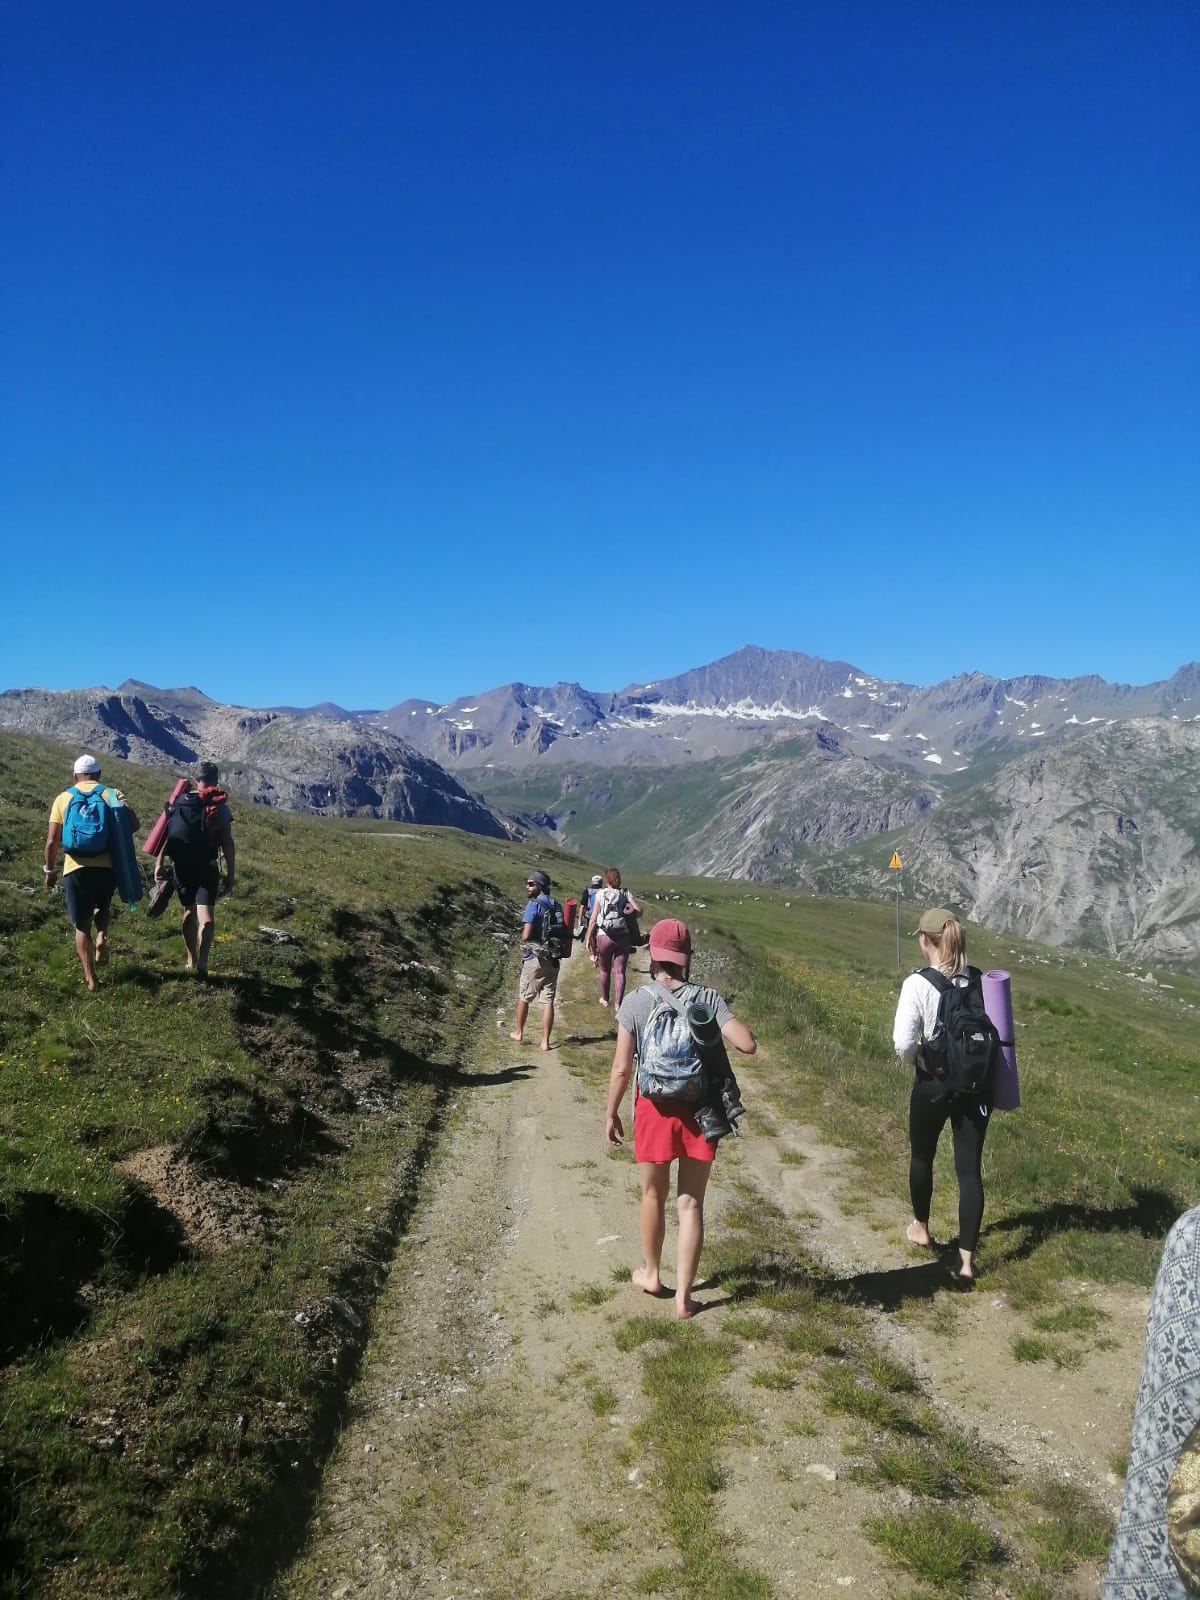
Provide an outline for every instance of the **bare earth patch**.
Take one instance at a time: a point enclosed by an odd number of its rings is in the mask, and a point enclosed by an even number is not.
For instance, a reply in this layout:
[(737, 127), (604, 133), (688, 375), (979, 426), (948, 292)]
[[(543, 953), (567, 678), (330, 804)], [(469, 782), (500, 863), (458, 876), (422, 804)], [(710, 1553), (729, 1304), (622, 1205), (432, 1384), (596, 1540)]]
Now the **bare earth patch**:
[(261, 1235), (263, 1227), (260, 1211), (243, 1187), (232, 1181), (199, 1173), (190, 1161), (172, 1146), (158, 1146), (138, 1151), (117, 1163), (118, 1169), (147, 1189), (158, 1204), (175, 1218), (189, 1247), (200, 1254), (218, 1253)]

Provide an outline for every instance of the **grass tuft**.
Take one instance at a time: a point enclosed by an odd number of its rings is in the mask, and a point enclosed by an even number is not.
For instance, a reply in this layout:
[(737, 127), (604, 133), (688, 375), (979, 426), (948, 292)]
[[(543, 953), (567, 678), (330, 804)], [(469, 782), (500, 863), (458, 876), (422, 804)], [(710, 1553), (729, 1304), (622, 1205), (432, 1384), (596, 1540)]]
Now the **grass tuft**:
[(941, 1589), (961, 1593), (973, 1574), (980, 1566), (998, 1563), (1003, 1558), (992, 1537), (976, 1523), (958, 1513), (921, 1507), (905, 1516), (870, 1517), (864, 1523), (864, 1532), (892, 1560), (923, 1580)]

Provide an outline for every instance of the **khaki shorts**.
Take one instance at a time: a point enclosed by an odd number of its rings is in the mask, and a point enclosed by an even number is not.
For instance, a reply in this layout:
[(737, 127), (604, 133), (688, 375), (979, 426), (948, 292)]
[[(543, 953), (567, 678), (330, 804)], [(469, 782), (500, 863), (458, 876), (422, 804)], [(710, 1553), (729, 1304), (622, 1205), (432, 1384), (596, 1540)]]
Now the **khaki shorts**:
[(541, 952), (522, 961), (519, 988), (519, 999), (527, 1003), (541, 1002), (549, 1004), (554, 1001), (559, 971), (559, 962)]

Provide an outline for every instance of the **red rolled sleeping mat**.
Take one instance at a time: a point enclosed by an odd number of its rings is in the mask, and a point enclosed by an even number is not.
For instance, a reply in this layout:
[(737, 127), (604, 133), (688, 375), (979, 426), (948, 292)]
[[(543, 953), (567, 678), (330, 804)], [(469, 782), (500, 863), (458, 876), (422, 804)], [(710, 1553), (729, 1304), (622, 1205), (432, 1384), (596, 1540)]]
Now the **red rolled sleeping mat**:
[(167, 806), (175, 802), (188, 788), (188, 779), (179, 779), (172, 790), (167, 804), (151, 828), (141, 848), (143, 853), (154, 856), (158, 854), (166, 838), (167, 820)]

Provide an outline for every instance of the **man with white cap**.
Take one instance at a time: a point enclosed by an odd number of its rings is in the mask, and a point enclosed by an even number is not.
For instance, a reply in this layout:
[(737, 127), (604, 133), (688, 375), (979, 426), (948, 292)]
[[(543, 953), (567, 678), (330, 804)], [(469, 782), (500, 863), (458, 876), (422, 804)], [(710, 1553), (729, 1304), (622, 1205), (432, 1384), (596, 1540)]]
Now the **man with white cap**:
[[(44, 850), (43, 874), (47, 890), (53, 890), (58, 875), (57, 860), (60, 849), (63, 853), (63, 891), (86, 984), (90, 992), (98, 988), (96, 969), (107, 964), (111, 901), (117, 885), (111, 855), (106, 845), (109, 827), (113, 825), (110, 808), (105, 799), (110, 795), (123, 806), (127, 804), (121, 791), (101, 786), (101, 766), (94, 756), (84, 753), (73, 764), (74, 785), (58, 795), (52, 805)], [(135, 813), (127, 807), (130, 825), (134, 831), (140, 826)], [(94, 919), (96, 930), (94, 943), (91, 930)]]

